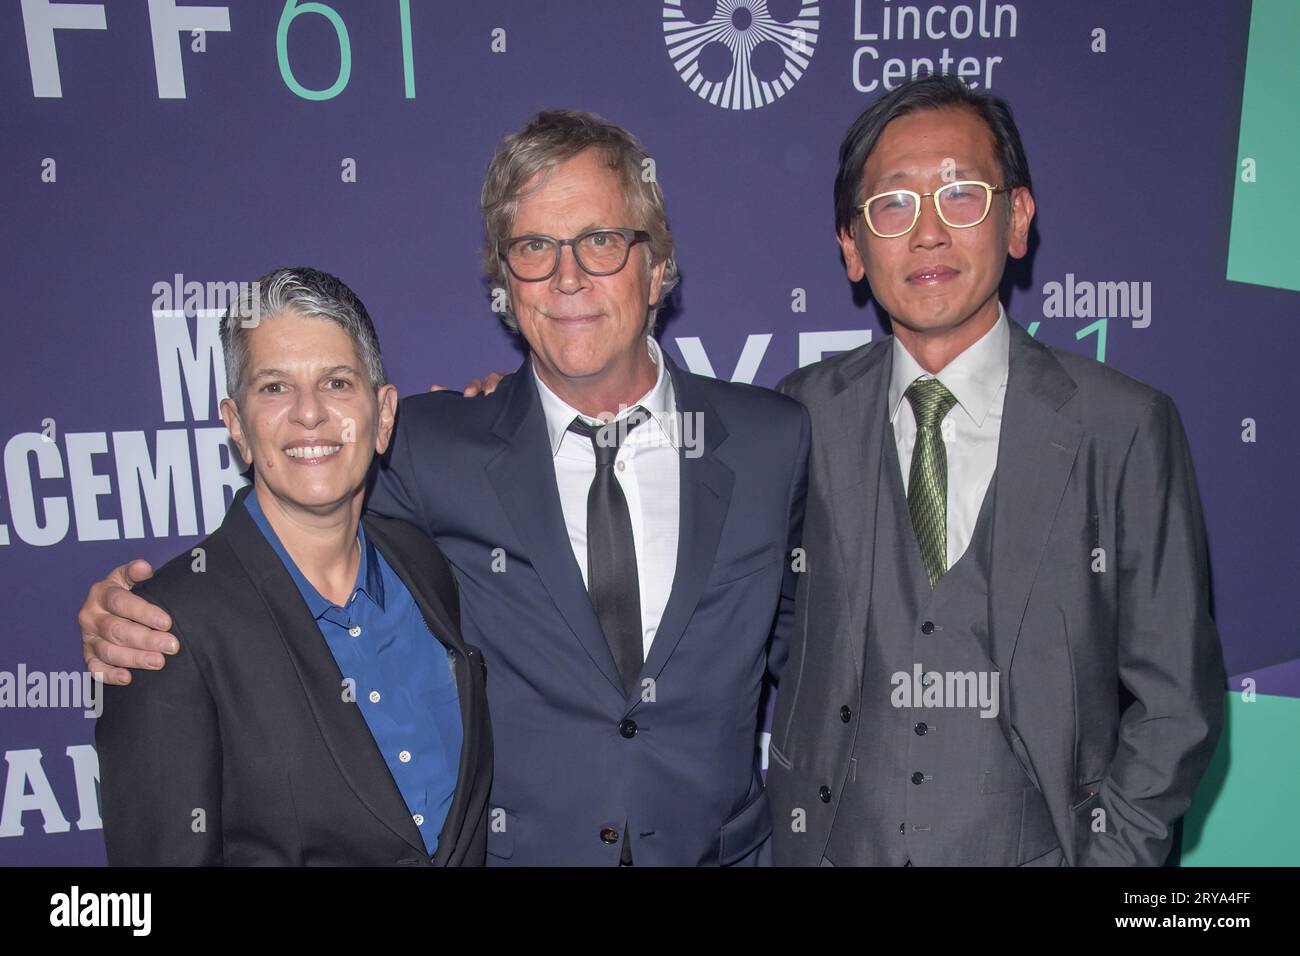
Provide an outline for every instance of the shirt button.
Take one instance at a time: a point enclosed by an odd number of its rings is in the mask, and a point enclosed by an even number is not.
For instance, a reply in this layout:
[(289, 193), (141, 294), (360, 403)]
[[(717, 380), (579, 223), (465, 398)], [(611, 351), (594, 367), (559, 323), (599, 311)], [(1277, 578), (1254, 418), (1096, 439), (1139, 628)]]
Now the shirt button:
[(413, 815), (413, 822), (418, 826), (422, 826), (424, 823), (424, 818), (422, 814), (418, 813)]
[(399, 761), (403, 763), (409, 763), (412, 758), (411, 752), (404, 750), (399, 753)]
[(935, 629), (935, 625), (929, 621), (925, 621), (921, 627), (921, 632), (926, 635), (931, 635)]
[(377, 703), (381, 700), (381, 696), (379, 692), (372, 690), (369, 695), (369, 700), (373, 703)]
[(619, 472), (623, 472), (626, 467), (626, 463), (623, 461), (618, 461), (616, 464), (616, 468)]
[(349, 628), (348, 632), (350, 636), (355, 638), (360, 636), (362, 632), (362, 628), (358, 625), (355, 625)]

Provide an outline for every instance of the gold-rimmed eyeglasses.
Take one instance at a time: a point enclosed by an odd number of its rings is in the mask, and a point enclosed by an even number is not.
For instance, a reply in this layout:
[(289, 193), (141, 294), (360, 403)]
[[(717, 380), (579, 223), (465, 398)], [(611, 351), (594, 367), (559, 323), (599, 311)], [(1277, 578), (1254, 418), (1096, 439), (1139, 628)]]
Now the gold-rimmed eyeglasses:
[(939, 218), (948, 226), (954, 228), (969, 228), (980, 224), (987, 217), (994, 194), (1005, 191), (1004, 187), (983, 182), (966, 180), (949, 183), (932, 192), (922, 193), (903, 189), (887, 191), (873, 196), (857, 207), (862, 210), (868, 226), (877, 237), (885, 239), (898, 237), (910, 233), (919, 219), (921, 202), (926, 196), (932, 198)]

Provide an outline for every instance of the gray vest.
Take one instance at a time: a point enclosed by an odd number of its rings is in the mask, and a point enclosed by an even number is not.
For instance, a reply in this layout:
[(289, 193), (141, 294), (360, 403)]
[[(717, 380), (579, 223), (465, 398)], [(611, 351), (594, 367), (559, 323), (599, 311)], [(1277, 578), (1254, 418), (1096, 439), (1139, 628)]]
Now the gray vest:
[(1019, 765), (988, 704), (1004, 707), (995, 669), (979, 640), (988, 636), (988, 589), (996, 473), (985, 496), (970, 546), (931, 590), (911, 523), (892, 429), (883, 429), (884, 469), (877, 504), (874, 576), (869, 604), (859, 723), (846, 784), (838, 806), (825, 855), (834, 865), (941, 865), (1012, 866), (1043, 857), (1058, 846), (1045, 801)]

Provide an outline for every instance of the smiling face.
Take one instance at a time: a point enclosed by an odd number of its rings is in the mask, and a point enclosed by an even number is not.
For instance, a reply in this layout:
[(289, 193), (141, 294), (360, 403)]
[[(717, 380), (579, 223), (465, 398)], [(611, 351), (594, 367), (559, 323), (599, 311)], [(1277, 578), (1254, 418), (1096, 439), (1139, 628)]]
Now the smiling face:
[[(1035, 205), (1027, 188), (1012, 190), (1009, 213), (1006, 193), (994, 194), (988, 216), (976, 227), (950, 228), (938, 216), (931, 198), (922, 199), (919, 221), (908, 235), (883, 240), (869, 230), (859, 211), (852, 234), (840, 233), (839, 239), (850, 280), (868, 279), (873, 296), (887, 311), (900, 338), (951, 337), (963, 347), (977, 340), (998, 318), (997, 292), (1007, 256), (1023, 257)], [(887, 123), (865, 165), (859, 201), (881, 192), (899, 188), (927, 194), (953, 180), (979, 180), (995, 186), (1003, 185), (992, 132), (976, 113), (966, 108), (937, 108), (904, 115)]]
[(326, 515), (360, 500), (373, 456), (386, 450), (395, 420), (396, 388), (386, 384), (377, 391), (369, 384), (352, 339), (341, 326), (330, 320), (291, 314), (264, 317), (247, 335), (247, 364), (241, 403), (223, 399), (221, 413), (246, 463), (254, 464), (259, 496), (267, 491), (286, 508)]
[[(610, 276), (591, 276), (578, 266), (569, 247), (563, 248), (558, 270), (549, 279), (527, 283), (508, 275), (510, 298), (519, 329), (529, 345), (537, 374), (562, 397), (578, 389), (601, 388), (620, 381), (641, 382), (649, 362), (645, 345), (649, 307), (659, 299), (665, 264), (648, 265), (644, 244), (632, 245), (625, 268)], [(621, 181), (597, 150), (590, 149), (556, 165), (527, 183), (509, 235), (541, 234), (564, 240), (596, 227), (643, 229), (644, 224), (635, 220), (623, 193)]]

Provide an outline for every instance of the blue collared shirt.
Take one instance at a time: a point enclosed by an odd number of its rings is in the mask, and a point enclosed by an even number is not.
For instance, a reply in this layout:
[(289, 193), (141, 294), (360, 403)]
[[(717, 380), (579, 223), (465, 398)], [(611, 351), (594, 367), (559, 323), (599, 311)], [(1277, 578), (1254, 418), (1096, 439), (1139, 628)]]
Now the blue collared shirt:
[(430, 632), (417, 604), (404, 583), (358, 526), (361, 557), (356, 585), (344, 608), (323, 597), (300, 571), (271, 526), (252, 491), (245, 498), (246, 509), (287, 568), (344, 677), (355, 681), (356, 701), (431, 856), (436, 852), (439, 834), (454, 796), (463, 734), (458, 694), (447, 650)]

